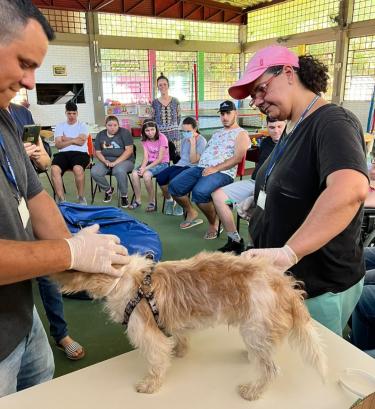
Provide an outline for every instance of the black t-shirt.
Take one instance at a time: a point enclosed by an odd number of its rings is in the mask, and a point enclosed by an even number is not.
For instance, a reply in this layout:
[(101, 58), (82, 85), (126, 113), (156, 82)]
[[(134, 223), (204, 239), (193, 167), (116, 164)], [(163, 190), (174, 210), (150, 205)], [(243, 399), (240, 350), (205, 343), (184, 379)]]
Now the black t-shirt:
[(276, 143), (270, 137), (266, 137), (266, 138), (262, 140), (259, 149), (259, 158), (258, 162), (257, 162), (251, 177), (254, 181), (256, 178), (256, 174), (257, 176), (258, 171), (265, 161), (269, 156), (273, 150), (276, 145)]
[[(248, 228), (256, 248), (282, 247), (305, 220), (319, 196), (326, 187), (326, 179), (331, 173), (343, 169), (357, 170), (367, 176), (363, 131), (358, 120), (351, 112), (332, 104), (328, 104), (319, 108), (305, 119), (295, 131), (288, 143), (284, 152), (268, 178), (266, 189), (267, 198), (264, 210), (257, 206)], [(314, 297), (327, 292), (342, 292), (359, 281), (365, 273), (362, 244), (360, 238), (362, 207), (346, 229), (317, 251), (304, 257), (291, 271), (297, 279), (303, 280), (309, 297)], [(272, 154), (259, 170), (255, 188), (255, 202), (264, 183), (266, 170)]]

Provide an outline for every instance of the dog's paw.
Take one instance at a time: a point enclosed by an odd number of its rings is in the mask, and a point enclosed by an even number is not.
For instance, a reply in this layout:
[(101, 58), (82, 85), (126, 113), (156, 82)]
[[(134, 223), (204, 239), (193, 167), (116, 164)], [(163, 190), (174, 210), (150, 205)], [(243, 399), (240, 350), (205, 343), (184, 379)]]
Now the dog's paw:
[(155, 378), (147, 377), (146, 378), (136, 384), (136, 391), (139, 393), (144, 393), (151, 394), (157, 391), (160, 387), (160, 383), (155, 380)]
[(259, 399), (261, 392), (255, 385), (251, 384), (242, 384), (238, 386), (238, 391), (241, 397), (244, 399), (251, 401)]
[(173, 353), (175, 357), (181, 358), (185, 356), (188, 350), (188, 346), (189, 345), (180, 343), (176, 345), (173, 350)]

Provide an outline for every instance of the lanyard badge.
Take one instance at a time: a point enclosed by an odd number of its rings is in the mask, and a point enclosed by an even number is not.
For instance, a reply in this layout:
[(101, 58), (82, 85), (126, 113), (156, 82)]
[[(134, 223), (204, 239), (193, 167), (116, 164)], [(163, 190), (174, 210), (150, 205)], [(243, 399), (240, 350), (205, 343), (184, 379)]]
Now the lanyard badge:
[(278, 142), (272, 153), (271, 158), (266, 169), (264, 183), (259, 192), (257, 202), (257, 206), (261, 207), (264, 211), (266, 200), (266, 187), (268, 179), (274, 168), (277, 163), (282, 156), (285, 150), (287, 145), (295, 131), (300, 124), (303, 120), (308, 112), (313, 106), (320, 97), (317, 94), (303, 112), (295, 125), (288, 135), (284, 134), (283, 138)]

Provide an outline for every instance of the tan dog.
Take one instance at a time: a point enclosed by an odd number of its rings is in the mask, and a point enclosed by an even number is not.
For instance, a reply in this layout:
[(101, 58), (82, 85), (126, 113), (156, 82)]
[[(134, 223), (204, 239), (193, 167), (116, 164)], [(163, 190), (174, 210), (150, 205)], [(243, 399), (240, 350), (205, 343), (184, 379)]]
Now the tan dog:
[[(291, 276), (276, 274), (267, 260), (258, 257), (250, 261), (228, 253), (212, 253), (202, 252), (191, 258), (184, 260), (160, 262), (156, 264), (153, 272), (151, 288), (160, 314), (159, 324), (163, 331), (159, 329), (150, 307), (145, 299), (141, 300), (130, 316), (127, 333), (132, 345), (139, 348), (146, 358), (149, 365), (148, 375), (136, 385), (137, 392), (152, 393), (160, 388), (173, 355), (181, 357), (186, 353), (188, 344), (187, 332), (193, 329), (204, 328), (221, 323), (238, 326), (248, 352), (248, 357), (257, 363), (261, 371), (259, 379), (254, 383), (245, 383), (239, 386), (239, 393), (244, 399), (253, 400), (259, 398), (269, 383), (277, 374), (277, 368), (272, 358), (274, 348), (289, 335), (294, 346), (298, 348), (306, 361), (318, 370), (324, 378), (326, 368), (326, 362), (319, 337), (303, 301), (303, 291), (296, 289), (297, 283)], [(119, 279), (99, 274), (76, 273), (66, 272), (53, 276), (61, 284), (63, 292), (74, 292), (86, 290), (95, 298), (106, 297), (106, 309), (114, 322), (122, 323), (125, 308), (130, 300), (134, 298), (145, 275), (151, 271), (152, 261), (138, 255), (129, 256), (129, 263), (122, 267), (125, 274)]]

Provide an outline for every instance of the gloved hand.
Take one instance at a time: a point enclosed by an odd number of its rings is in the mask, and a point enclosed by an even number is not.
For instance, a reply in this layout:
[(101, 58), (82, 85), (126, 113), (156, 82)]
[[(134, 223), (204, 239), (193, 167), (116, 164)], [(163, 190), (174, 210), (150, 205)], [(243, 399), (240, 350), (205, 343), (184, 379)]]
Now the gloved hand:
[(127, 259), (126, 257), (128, 253), (127, 249), (121, 245), (118, 237), (114, 235), (108, 235), (98, 234), (100, 225), (96, 224), (83, 229), (72, 237), (66, 240), (69, 246), (71, 254), (71, 262), (70, 269), (74, 269), (79, 271), (93, 273), (102, 273), (118, 277), (122, 275), (121, 271), (113, 267), (112, 264), (122, 265), (126, 263)]
[(275, 268), (282, 274), (299, 261), (297, 256), (291, 247), (284, 245), (284, 247), (280, 248), (251, 249), (241, 253), (241, 257), (245, 258), (250, 259), (255, 256), (260, 256), (264, 257), (269, 258), (272, 262)]
[(253, 205), (254, 200), (254, 196), (249, 196), (249, 197), (242, 201), (236, 205), (236, 210), (238, 214), (241, 218), (246, 220), (249, 221), (255, 208)]

